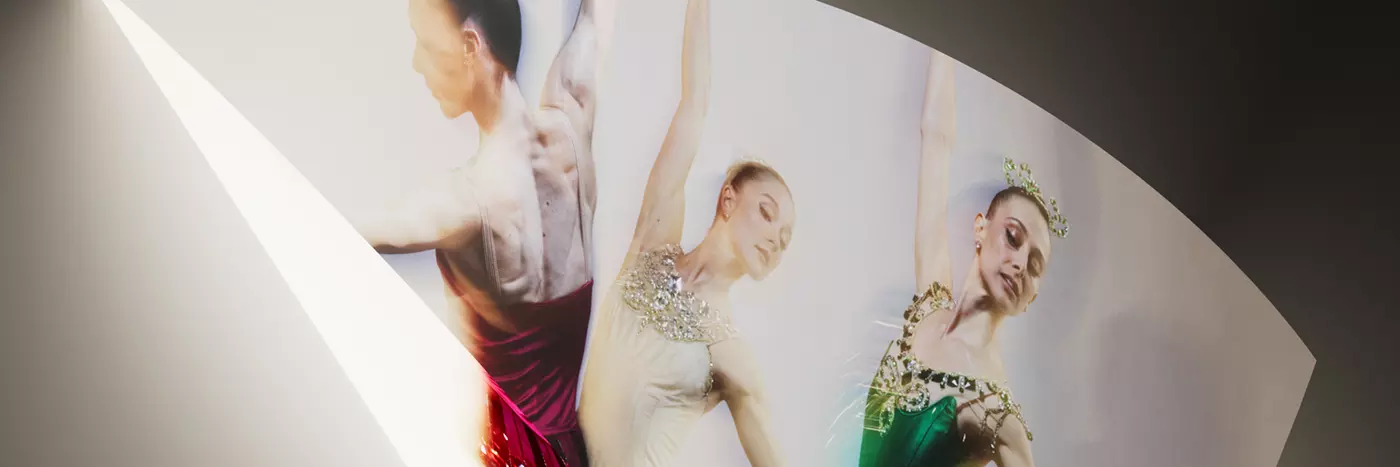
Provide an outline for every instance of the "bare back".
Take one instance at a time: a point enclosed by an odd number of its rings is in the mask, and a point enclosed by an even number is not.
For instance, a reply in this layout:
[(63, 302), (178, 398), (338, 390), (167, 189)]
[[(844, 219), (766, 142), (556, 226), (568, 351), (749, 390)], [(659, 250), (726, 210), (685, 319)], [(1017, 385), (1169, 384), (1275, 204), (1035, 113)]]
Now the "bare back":
[(454, 248), (440, 250), (440, 260), (446, 263), (444, 272), (457, 279), (449, 290), (489, 321), (503, 328), (511, 328), (498, 310), (519, 303), (537, 303), (560, 297), (576, 290), (591, 279), (587, 234), (591, 228), (592, 201), (583, 190), (593, 182), (588, 142), (580, 139), (566, 114), (556, 109), (542, 109), (532, 115), (529, 124), (509, 131), (517, 134), (482, 147), (462, 180), (472, 191), (482, 223), (482, 234), (477, 241), (464, 242)]
[[(482, 212), (481, 241), (465, 243), (440, 255), (446, 271), (466, 283), (456, 291), (475, 312), (502, 329), (512, 328), (499, 310), (515, 304), (544, 302), (573, 293), (591, 281), (591, 230), (596, 197), (592, 150), (597, 32), (594, 26), (591, 1), (585, 0), (573, 32), (561, 49), (547, 77), (540, 108), (526, 110), (503, 137), (495, 139), (495, 145), (484, 146), (472, 168), (468, 184), (478, 191), (472, 194)], [(511, 98), (520, 96), (509, 80)]]

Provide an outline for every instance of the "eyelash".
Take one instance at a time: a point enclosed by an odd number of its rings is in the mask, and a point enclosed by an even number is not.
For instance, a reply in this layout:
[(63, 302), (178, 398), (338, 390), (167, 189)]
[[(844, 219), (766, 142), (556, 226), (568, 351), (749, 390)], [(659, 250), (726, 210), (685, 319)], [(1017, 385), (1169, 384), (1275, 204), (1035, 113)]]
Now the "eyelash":
[[(1021, 245), (1015, 234), (1015, 230), (1011, 228), (1006, 228), (1006, 236), (1008, 243), (1012, 245), (1013, 248), (1020, 248)], [(1039, 277), (1041, 274), (1041, 266), (1039, 262), (1035, 261), (1028, 265), (1028, 272), (1034, 277)]]
[(1019, 240), (1015, 234), (1014, 229), (1008, 228), (1006, 231), (1006, 236), (1008, 241), (1013, 247), (1018, 248), (1021, 246)]

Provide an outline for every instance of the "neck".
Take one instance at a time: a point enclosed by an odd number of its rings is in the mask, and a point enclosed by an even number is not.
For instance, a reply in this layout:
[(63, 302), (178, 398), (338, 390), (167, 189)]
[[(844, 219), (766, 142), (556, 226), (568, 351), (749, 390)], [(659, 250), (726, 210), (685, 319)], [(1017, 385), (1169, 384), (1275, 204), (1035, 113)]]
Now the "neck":
[(703, 241), (694, 249), (682, 255), (677, 261), (677, 269), (685, 283), (698, 287), (726, 290), (744, 274), (741, 260), (727, 246), (729, 242), (726, 235), (719, 229), (712, 229)]
[(483, 143), (502, 130), (508, 130), (512, 128), (518, 128), (529, 121), (527, 106), (516, 82), (507, 75), (502, 74), (500, 81), (493, 86), (486, 86), (479, 99), (480, 103), (471, 110), (480, 132)]
[(982, 283), (975, 262), (966, 279), (962, 291), (954, 298), (953, 311), (957, 314), (946, 333), (978, 348), (993, 350), (997, 347), (997, 334), (1004, 315), (991, 307), (991, 300)]

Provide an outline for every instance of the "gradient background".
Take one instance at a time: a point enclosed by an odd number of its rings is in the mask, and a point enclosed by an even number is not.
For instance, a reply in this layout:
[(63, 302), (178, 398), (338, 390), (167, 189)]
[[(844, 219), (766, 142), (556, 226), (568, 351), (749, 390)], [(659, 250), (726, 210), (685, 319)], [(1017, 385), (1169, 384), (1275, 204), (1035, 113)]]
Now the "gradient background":
[[(0, 45), (6, 67), (0, 197), (6, 279), (0, 283), (3, 318), (3, 456), (19, 465), (397, 465), (394, 454), (245, 226), (103, 8), (75, 10), (69, 2), (7, 2)], [(1053, 9), (997, 0), (976, 3), (829, 0), (835, 4), (933, 45), (1016, 90), (1099, 144), (1187, 215), (1247, 273), (1305, 340), (1319, 362), (1280, 465), (1387, 465), (1395, 416), (1393, 293), (1396, 248), (1391, 238), (1386, 154), (1395, 154), (1393, 72), (1380, 59), (1396, 46), (1378, 16), (1347, 2), (1058, 2)]]
[[(1313, 356), (1255, 286), (1190, 221), (1108, 154), (1038, 107), (976, 71), (961, 65), (957, 70), (958, 134), (950, 179), (950, 240), (957, 288), (971, 260), (972, 219), (1004, 184), (1000, 163), (1003, 155), (1031, 164), (1041, 185), (1060, 199), (1075, 233), (1055, 243), (1055, 254), (1040, 297), (1027, 315), (1006, 322), (1002, 335), (1010, 380), (1036, 438), (1035, 457), (1043, 465), (1150, 466), (1275, 464), (1313, 368)], [(762, 367), (776, 441), (792, 465), (855, 465), (861, 422), (854, 412), (838, 415), (850, 402), (861, 401), (882, 351), (899, 330), (878, 323), (897, 323), (914, 290), (912, 255), (922, 103), (930, 51), (927, 46), (849, 13), (809, 0), (712, 1), (711, 6), (713, 88), (705, 134), (687, 186), (686, 249), (700, 242), (710, 225), (720, 184), (737, 148), (751, 149), (781, 172), (793, 192), (798, 217), (784, 262), (763, 282), (740, 281), (731, 292), (735, 322)], [(611, 285), (631, 239), (645, 181), (677, 103), (685, 0), (628, 3), (619, 8), (612, 62), (601, 93), (597, 132), (599, 203), (595, 233), (599, 288)], [(725, 406), (702, 419), (678, 459), (677, 466), (748, 465)]]

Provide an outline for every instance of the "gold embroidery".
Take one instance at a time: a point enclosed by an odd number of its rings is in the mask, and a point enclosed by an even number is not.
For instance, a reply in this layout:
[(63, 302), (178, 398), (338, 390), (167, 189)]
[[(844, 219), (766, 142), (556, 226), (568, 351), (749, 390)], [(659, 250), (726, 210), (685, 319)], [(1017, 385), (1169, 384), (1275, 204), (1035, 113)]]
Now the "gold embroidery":
[[(1019, 405), (1014, 402), (1010, 389), (1003, 384), (954, 373), (927, 368), (912, 352), (912, 339), (915, 328), (924, 318), (938, 310), (950, 309), (952, 305), (951, 292), (941, 284), (934, 283), (923, 294), (915, 296), (912, 303), (905, 311), (902, 337), (891, 343), (880, 363), (867, 400), (866, 429), (882, 433), (887, 431), (896, 411), (917, 412), (927, 409), (951, 389), (957, 390), (959, 394), (976, 394), (971, 401), (982, 409), (981, 429), (990, 436), (992, 451), (997, 449), (997, 433), (1008, 415), (1013, 415), (1026, 427)], [(994, 398), (999, 404), (989, 406), (984, 402)], [(1027, 426), (1027, 439), (1034, 439)]]

